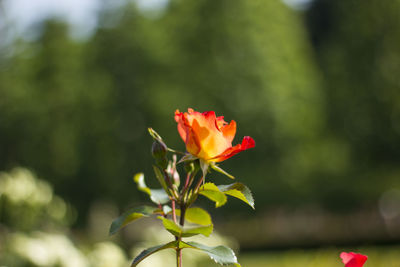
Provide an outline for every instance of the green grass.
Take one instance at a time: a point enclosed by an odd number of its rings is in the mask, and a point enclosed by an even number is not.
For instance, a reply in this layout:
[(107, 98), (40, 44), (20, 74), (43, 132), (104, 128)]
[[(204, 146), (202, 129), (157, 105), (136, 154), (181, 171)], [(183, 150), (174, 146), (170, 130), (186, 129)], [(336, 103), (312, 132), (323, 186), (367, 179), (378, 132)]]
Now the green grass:
[[(349, 252), (350, 251), (361, 253), (368, 256), (368, 259), (364, 267), (400, 267), (400, 246), (391, 246), (389, 247), (368, 247), (356, 249), (342, 249), (334, 248), (305, 250), (292, 250), (276, 252), (254, 253), (243, 253), (238, 255), (239, 262), (241, 263), (242, 267), (320, 267), (343, 267), (339, 254), (343, 251)], [(210, 267), (219, 266), (208, 261), (198, 267)]]

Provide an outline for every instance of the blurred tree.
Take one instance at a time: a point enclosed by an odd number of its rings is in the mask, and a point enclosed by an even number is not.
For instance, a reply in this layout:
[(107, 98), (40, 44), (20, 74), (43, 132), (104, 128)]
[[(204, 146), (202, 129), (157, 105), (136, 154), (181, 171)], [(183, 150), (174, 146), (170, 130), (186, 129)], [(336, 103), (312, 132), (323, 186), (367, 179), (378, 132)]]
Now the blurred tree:
[[(400, 86), (398, 73), (400, 69), (400, 21), (398, 17), (400, 10), (400, 1), (361, 0), (337, 1), (316, 0), (307, 14), (309, 28), (316, 50), (318, 62), (326, 81), (326, 93), (329, 131), (348, 144), (350, 152), (349, 165), (345, 175), (337, 181), (336, 189), (341, 188), (342, 196), (351, 198), (352, 202), (374, 203), (383, 191), (395, 187), (399, 187), (398, 177), (400, 172), (398, 161), (400, 157), (400, 103)], [(346, 185), (357, 186), (357, 190), (345, 189)], [(338, 194), (335, 190), (330, 194)]]
[[(219, 114), (225, 114), (227, 120), (234, 118), (238, 121), (239, 128), (238, 139), (245, 134), (255, 137), (259, 150), (248, 152), (247, 161), (238, 168), (235, 160), (225, 163), (232, 173), (251, 181), (256, 190), (264, 196), (258, 203), (262, 205), (268, 203), (297, 203), (300, 197), (304, 201), (313, 199), (309, 189), (304, 183), (318, 174), (341, 168), (343, 150), (331, 145), (333, 141), (323, 139), (324, 123), (323, 97), (320, 86), (319, 75), (312, 61), (312, 52), (307, 42), (306, 35), (299, 16), (278, 1), (234, 1), (172, 1), (159, 17), (150, 17), (134, 8), (125, 8), (119, 23), (115, 27), (99, 29), (92, 43), (97, 66), (104, 66), (106, 73), (110, 73), (117, 89), (124, 91), (119, 106), (124, 127), (136, 124), (137, 116), (154, 127), (175, 147), (183, 147), (176, 133), (172, 115), (175, 108), (185, 109), (191, 107), (201, 110), (214, 110)], [(334, 158), (325, 154), (332, 148), (337, 153)], [(130, 144), (140, 148), (135, 141)]]
[[(1, 156), (2, 168), (9, 168), (14, 165), (25, 165), (37, 170), (40, 175), (47, 177), (56, 186), (56, 190), (74, 200), (74, 204), (80, 204), (84, 206), (88, 199), (95, 197), (96, 193), (92, 188), (96, 181), (96, 176), (89, 171), (95, 165), (102, 165), (101, 171), (107, 173), (107, 168), (118, 156), (112, 157), (107, 161), (101, 158), (104, 154), (98, 153), (98, 148), (102, 146), (108, 146), (110, 153), (114, 148), (114, 144), (109, 144), (111, 136), (108, 125), (115, 122), (108, 117), (112, 112), (107, 101), (111, 98), (107, 79), (99, 73), (92, 72), (85, 62), (84, 51), (84, 46), (69, 39), (66, 25), (50, 21), (43, 24), (42, 33), (39, 39), (32, 43), (21, 43), (14, 56), (8, 59), (8, 63), (0, 74), (1, 86), (0, 95), (0, 114)], [(97, 191), (101, 189), (101, 184), (97, 184)]]
[[(55, 186), (55, 191), (68, 198), (84, 215), (91, 199), (109, 198), (120, 203), (141, 199), (141, 194), (129, 195), (135, 189), (130, 177), (135, 172), (143, 170), (150, 175), (150, 139), (146, 133), (146, 127), (152, 126), (161, 134), (170, 146), (183, 150), (184, 146), (177, 133), (173, 113), (176, 108), (185, 109), (189, 106), (201, 111), (212, 110), (238, 122), (237, 143), (243, 135), (251, 135), (257, 142), (256, 148), (239, 156), (241, 164), (234, 158), (223, 164), (225, 169), (248, 182), (255, 192), (259, 209), (275, 204), (296, 205), (322, 199), (323, 195), (315, 192), (314, 181), (328, 181), (346, 169), (347, 155), (346, 146), (326, 132), (324, 101), (319, 72), (313, 62), (314, 57), (300, 16), (277, 0), (269, 1), (216, 1), (208, 0), (187, 1), (171, 0), (169, 5), (155, 13), (141, 10), (131, 3), (117, 10), (105, 9), (99, 18), (99, 28), (86, 44), (70, 40), (66, 25), (52, 21), (44, 23), (38, 39), (31, 43), (21, 41), (15, 54), (1, 65), (0, 76), (0, 169), (20, 164), (34, 169), (43, 177), (47, 177)], [(214, 177), (222, 183), (230, 183), (224, 177)]]

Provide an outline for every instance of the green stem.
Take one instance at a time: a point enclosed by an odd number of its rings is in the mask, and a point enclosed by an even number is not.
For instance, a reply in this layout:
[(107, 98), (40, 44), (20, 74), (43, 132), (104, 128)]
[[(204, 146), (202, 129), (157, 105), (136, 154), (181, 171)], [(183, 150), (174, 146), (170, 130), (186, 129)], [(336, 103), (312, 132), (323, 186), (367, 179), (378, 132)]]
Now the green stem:
[(195, 188), (194, 193), (197, 194), (200, 187), (204, 180), (204, 174), (199, 180)]
[[(178, 197), (177, 192), (176, 192), (172, 183), (168, 174), (164, 169), (163, 171), (164, 179), (165, 179), (167, 183), (169, 188), (170, 188), (170, 191), (173, 197), (173, 198), (178, 199)], [(168, 192), (166, 193), (170, 195)]]
[(173, 153), (176, 153), (182, 155), (186, 155), (186, 153), (184, 152), (179, 151), (169, 148), (167, 148), (167, 150)]
[(177, 254), (177, 267), (182, 267), (182, 249), (178, 248), (180, 249), (177, 249), (176, 256)]
[(183, 202), (181, 206), (181, 211), (180, 222), (179, 222), (181, 226), (184, 226), (185, 216), (186, 210), (186, 206)]
[[(195, 174), (189, 175), (191, 174), (188, 174), (185, 185), (181, 192), (181, 194), (179, 199), (180, 201), (178, 202), (180, 206), (180, 218), (179, 223), (183, 228), (185, 221), (185, 216), (187, 208), (191, 205), (195, 198), (191, 198), (188, 202), (186, 200), (188, 192), (188, 190), (193, 182), (195, 175)], [(182, 248), (179, 248), (179, 244), (182, 239), (179, 237), (175, 238), (178, 242), (178, 247), (176, 248), (177, 266), (178, 267), (182, 267)], [(205, 177), (204, 178), (204, 174), (199, 180), (199, 181), (195, 187), (194, 192), (194, 196), (198, 194), (198, 191)]]
[[(180, 218), (179, 223), (182, 227), (184, 226), (186, 209), (187, 207), (185, 202), (183, 201), (181, 201), (180, 206)], [(177, 267), (182, 267), (182, 249), (178, 247), (176, 252), (177, 256)], [(181, 242), (181, 238), (180, 236), (177, 240), (178, 242), (178, 246), (179, 246), (180, 240)], [(181, 197), (184, 198), (184, 195)]]
[(182, 196), (184, 196), (189, 185), (189, 182), (191, 177), (191, 173), (190, 171), (187, 175), (186, 179), (185, 184), (182, 190)]
[(175, 200), (173, 200), (171, 201), (172, 211), (172, 216), (174, 223), (177, 223), (176, 217), (176, 213)]
[(177, 267), (182, 267), (182, 248), (179, 248), (180, 243), (182, 239), (180, 238), (182, 237), (176, 237), (177, 242), (178, 240), (176, 251), (177, 263)]
[(193, 194), (189, 200), (188, 199), (187, 207), (190, 207), (192, 203), (196, 200), (199, 192), (200, 187), (203, 182), (205, 177), (203, 176), (201, 176), (201, 177), (196, 185), (194, 189)]
[(181, 192), (181, 197), (182, 195), (181, 201), (180, 199), (181, 203), (182, 203), (186, 202), (187, 192), (191, 185), (194, 179), (193, 178), (192, 173), (188, 173), (187, 176), (185, 184)]

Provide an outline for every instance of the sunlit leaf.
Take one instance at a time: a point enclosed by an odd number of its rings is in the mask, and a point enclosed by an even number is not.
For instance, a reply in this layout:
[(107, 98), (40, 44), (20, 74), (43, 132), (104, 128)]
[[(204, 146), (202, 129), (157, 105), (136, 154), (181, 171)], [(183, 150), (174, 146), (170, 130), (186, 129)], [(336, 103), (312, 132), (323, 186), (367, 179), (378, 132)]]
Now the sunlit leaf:
[(220, 190), (215, 184), (211, 183), (206, 183), (200, 188), (199, 193), (199, 194), (204, 196), (215, 202), (217, 208), (223, 205), (227, 202), (227, 198), (225, 194), (222, 192)]
[(143, 217), (147, 217), (154, 213), (157, 209), (149, 206), (143, 206), (139, 207), (133, 208), (128, 211), (124, 213), (119, 217), (114, 220), (111, 225), (109, 232), (110, 235), (114, 234), (128, 224), (134, 221)]
[(173, 248), (177, 247), (178, 241), (174, 241), (163, 245), (155, 246), (142, 251), (133, 261), (131, 265), (131, 267), (135, 267), (136, 266), (143, 260), (149, 256), (161, 250), (169, 248)]
[(210, 164), (211, 168), (220, 173), (223, 174), (228, 177), (232, 179), (234, 179), (236, 178), (232, 175), (228, 173), (221, 168), (217, 165), (214, 163), (212, 163)]
[(255, 206), (254, 199), (250, 190), (248, 187), (241, 183), (233, 183), (235, 184), (226, 185), (222, 185), (218, 186), (221, 192), (225, 193), (224, 194), (232, 196), (239, 199), (243, 201), (249, 205), (254, 209), (255, 209), (254, 204)]
[(172, 210), (172, 208), (170, 206), (166, 205), (165, 204), (162, 208), (163, 213), (166, 214), (170, 213)]
[(207, 237), (212, 233), (213, 229), (213, 225), (211, 224), (206, 226), (192, 225), (183, 227), (166, 218), (162, 217), (157, 217), (162, 221), (165, 228), (168, 231), (175, 236), (180, 237), (188, 237), (196, 235), (201, 234)]
[(172, 221), (166, 218), (162, 217), (158, 217), (162, 222), (164, 226), (165, 229), (175, 236), (181, 236), (182, 232), (182, 228), (178, 225)]
[(182, 235), (182, 237), (188, 237), (200, 234), (206, 236), (206, 237), (210, 236), (213, 231), (213, 226), (211, 223), (210, 225), (204, 226), (185, 226)]
[(151, 190), (147, 186), (145, 183), (144, 178), (144, 174), (142, 173), (138, 173), (134, 175), (134, 181), (137, 185), (139, 190), (148, 194), (149, 195), (151, 195)]
[(155, 203), (158, 204), (164, 204), (169, 202), (170, 200), (170, 199), (166, 192), (162, 189), (150, 189), (151, 191), (150, 199)]
[[(211, 216), (210, 216), (208, 212), (203, 209), (196, 207), (192, 208), (190, 208), (186, 210), (185, 215), (185, 221), (196, 224), (206, 226), (212, 224)], [(178, 208), (176, 211), (176, 215), (180, 216), (180, 211)]]
[(212, 259), (217, 263), (223, 265), (234, 265), (238, 267), (240, 267), (240, 265), (237, 260), (237, 258), (232, 249), (228, 248), (230, 247), (222, 246), (211, 247), (195, 242), (181, 242), (192, 248), (197, 249), (202, 251), (208, 254), (211, 259)]
[(153, 202), (157, 204), (164, 204), (170, 201), (169, 197), (165, 191), (166, 190), (160, 189), (152, 189), (148, 188), (145, 182), (144, 175), (143, 173), (139, 173), (134, 176), (134, 180), (137, 185), (139, 190), (148, 194)]

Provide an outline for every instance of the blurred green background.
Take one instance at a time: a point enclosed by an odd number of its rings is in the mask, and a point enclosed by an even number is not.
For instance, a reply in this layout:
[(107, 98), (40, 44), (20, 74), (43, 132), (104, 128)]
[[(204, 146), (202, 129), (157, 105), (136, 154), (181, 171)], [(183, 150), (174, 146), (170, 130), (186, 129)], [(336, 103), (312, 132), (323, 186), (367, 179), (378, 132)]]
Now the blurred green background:
[[(107, 228), (113, 217), (128, 207), (146, 201), (145, 195), (137, 191), (131, 177), (134, 173), (144, 171), (150, 186), (157, 184), (152, 177), (151, 139), (147, 133), (147, 127), (153, 127), (173, 149), (184, 150), (172, 115), (177, 108), (183, 111), (190, 107), (200, 111), (212, 110), (239, 124), (235, 144), (245, 135), (253, 136), (257, 146), (224, 162), (220, 165), (251, 188), (256, 200), (255, 211), (234, 200), (213, 213), (217, 231), (238, 241), (247, 266), (287, 266), (273, 260), (276, 255), (302, 262), (301, 266), (329, 266), (314, 259), (334, 256), (332, 266), (338, 266), (339, 248), (355, 249), (370, 246), (365, 250), (375, 257), (368, 266), (400, 266), (400, 257), (386, 257), (382, 251), (396, 252), (400, 237), (400, 2), (391, 0), (304, 1), (256, 0), (179, 0), (159, 1), (146, 8), (134, 1), (119, 1), (118, 5), (99, 0), (95, 26), (83, 37), (74, 36), (73, 27), (60, 18), (47, 19), (32, 25), (22, 35), (15, 32), (15, 23), (8, 15), (7, 5), (3, 5), (0, 14), (0, 170), (12, 173), (18, 165), (27, 168), (48, 185), (66, 205), (65, 217), (59, 216), (56, 229), (70, 236), (77, 243), (108, 241)], [(5, 240), (14, 232), (49, 231), (46, 214), (32, 224), (20, 225), (13, 222), (32, 215), (16, 209), (15, 202), (8, 200), (4, 185), (0, 192), (0, 232)], [(133, 231), (113, 238), (125, 251), (141, 238)], [(224, 177), (214, 173), (217, 183), (231, 183)], [(307, 258), (302, 250), (320, 248), (323, 250), (307, 250), (310, 254)], [(7, 246), (0, 245), (0, 255), (5, 253)], [(202, 205), (214, 210), (210, 203), (203, 201)], [(250, 265), (257, 259), (271, 260)], [(376, 246), (389, 246), (388, 250)]]

